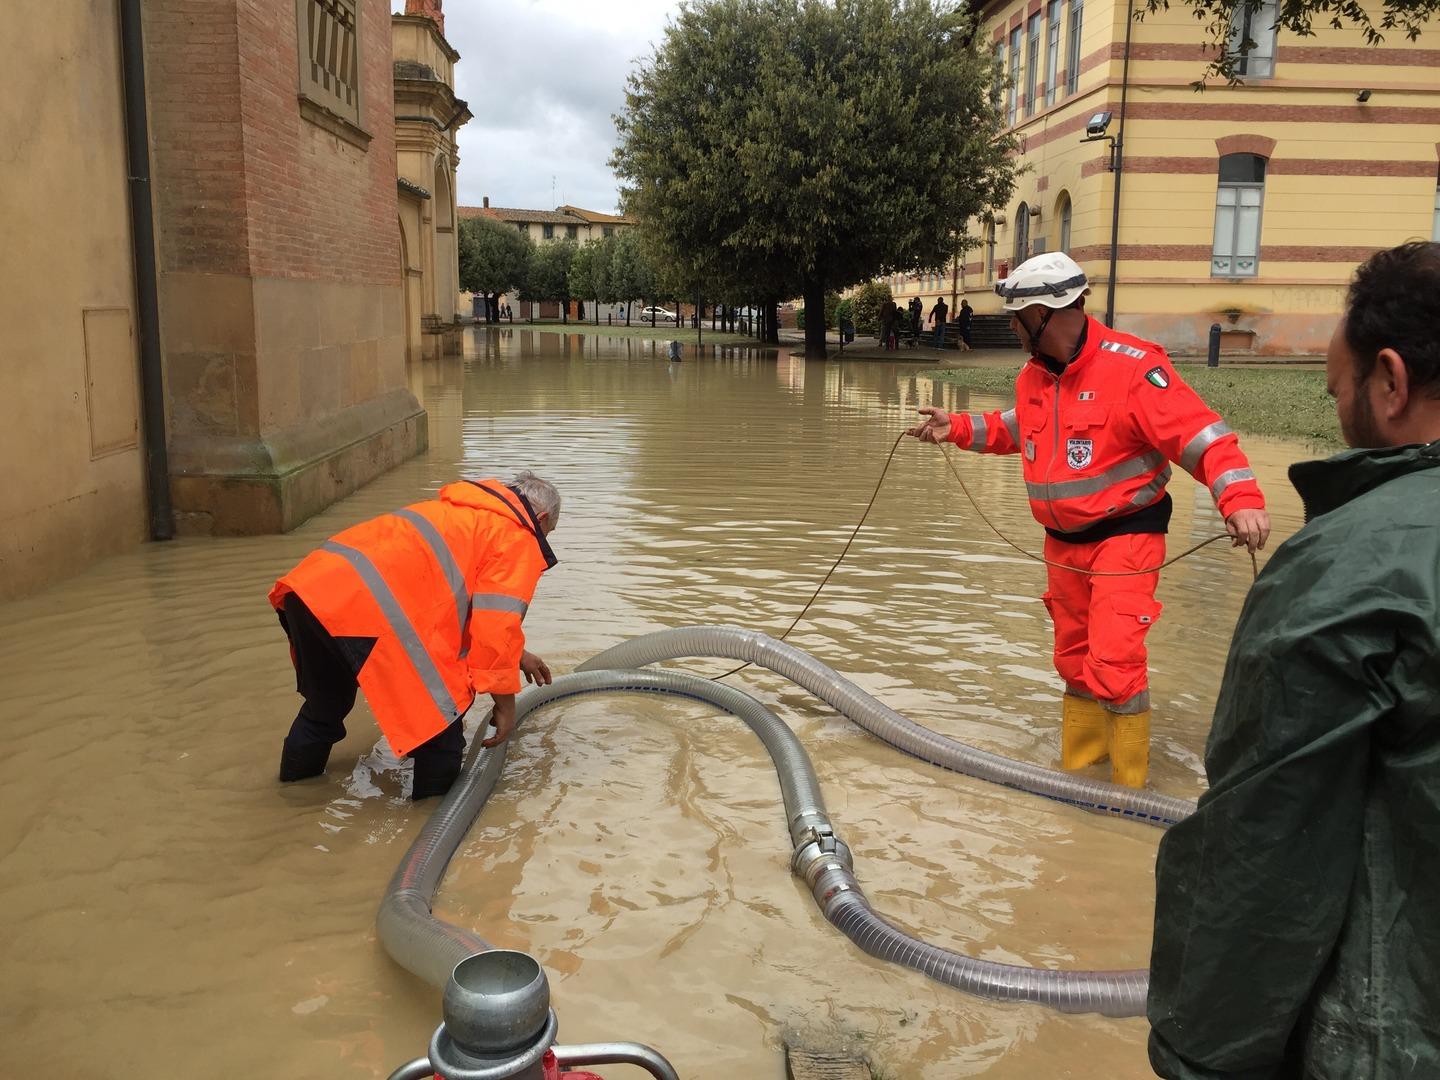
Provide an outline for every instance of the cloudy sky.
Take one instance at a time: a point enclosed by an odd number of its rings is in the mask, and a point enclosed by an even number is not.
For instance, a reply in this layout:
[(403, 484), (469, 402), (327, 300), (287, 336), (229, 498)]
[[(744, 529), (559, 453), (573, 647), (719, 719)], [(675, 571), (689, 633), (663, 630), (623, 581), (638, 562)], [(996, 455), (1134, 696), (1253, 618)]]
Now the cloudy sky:
[[(617, 187), (607, 162), (616, 140), (612, 116), (622, 108), (625, 81), (635, 59), (649, 55), (675, 5), (674, 0), (511, 0), (503, 5), (473, 0), (445, 0), (446, 37), (462, 57), (456, 69), (456, 92), (468, 102), (474, 117), (460, 131), (459, 203), (478, 206), (487, 194), (494, 206), (548, 209), (566, 203), (600, 211), (612, 211), (618, 202)], [(395, 10), (403, 11), (403, 0), (391, 0)]]

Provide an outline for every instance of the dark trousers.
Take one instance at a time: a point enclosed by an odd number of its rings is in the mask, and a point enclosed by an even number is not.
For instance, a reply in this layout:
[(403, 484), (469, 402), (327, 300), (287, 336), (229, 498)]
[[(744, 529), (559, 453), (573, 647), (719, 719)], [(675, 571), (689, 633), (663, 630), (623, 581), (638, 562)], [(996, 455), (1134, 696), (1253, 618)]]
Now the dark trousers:
[[(280, 620), (289, 637), (296, 670), (297, 691), (305, 698), (284, 742), (289, 749), (298, 751), (337, 743), (347, 735), (344, 721), (354, 706), (358, 688), (355, 671), (338, 643), (296, 594), (287, 594)], [(464, 742), (462, 726), (458, 720), (411, 752), (417, 776), (453, 774), (463, 759)]]

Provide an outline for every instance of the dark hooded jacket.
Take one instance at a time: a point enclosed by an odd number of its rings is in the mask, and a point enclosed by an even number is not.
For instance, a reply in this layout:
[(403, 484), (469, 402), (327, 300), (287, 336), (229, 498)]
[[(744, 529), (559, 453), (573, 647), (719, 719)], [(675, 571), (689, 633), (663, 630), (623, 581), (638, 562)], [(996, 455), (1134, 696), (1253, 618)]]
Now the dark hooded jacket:
[(1151, 1063), (1162, 1078), (1417, 1080), (1440, 1075), (1440, 447), (1436, 444), (1352, 452), (1291, 468), (1291, 479), (1305, 502), (1307, 525), (1276, 552), (1247, 600), (1234, 636), (1205, 758), (1210, 785), (1193, 816), (1170, 829), (1159, 848), (1155, 931), (1148, 1007)]

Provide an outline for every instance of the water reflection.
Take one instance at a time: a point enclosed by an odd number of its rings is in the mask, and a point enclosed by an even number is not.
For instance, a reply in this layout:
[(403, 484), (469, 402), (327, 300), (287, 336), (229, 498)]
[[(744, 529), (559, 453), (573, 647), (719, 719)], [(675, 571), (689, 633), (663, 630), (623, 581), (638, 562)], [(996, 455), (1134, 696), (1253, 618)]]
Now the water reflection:
[[(566, 510), (553, 542), (562, 564), (544, 579), (526, 627), (533, 646), (562, 670), (622, 637), (682, 623), (729, 622), (780, 632), (841, 550), (897, 433), (920, 404), (987, 409), (1005, 401), (935, 382), (920, 364), (811, 364), (773, 350), (728, 346), (670, 365), (662, 342), (504, 329), (474, 333), (465, 358), (416, 364), (410, 382), (430, 412), (430, 451), (284, 537), (172, 543), (103, 562), (71, 582), (0, 610), (9, 763), (0, 819), (0, 925), (9, 976), (0, 992), (4, 1075), (145, 1076), (183, 1056), (223, 1074), (376, 1075), (422, 1051), (439, 998), (389, 962), (373, 939), (374, 903), (422, 817), (404, 799), (405, 779), (360, 708), (324, 782), (279, 789), (272, 778), (279, 742), (296, 704), (282, 637), (263, 599), (270, 581), (331, 532), (434, 491), (453, 478), (532, 467), (561, 485)], [(566, 1042), (631, 1037), (662, 1047), (688, 1078), (778, 1075), (778, 1040), (786, 1026), (860, 1033), (895, 1076), (1145, 1076), (1144, 1025), (978, 1002), (865, 958), (827, 926), (790, 876), (777, 782), (757, 743), (739, 723), (688, 703), (614, 695), (563, 702), (526, 722), (494, 802), (466, 840), (439, 903), (498, 944), (532, 949), (550, 970)], [(750, 670), (734, 681), (777, 710), (804, 739), (876, 908), (934, 941), (992, 959), (1066, 966), (1138, 966), (1147, 958), (1155, 833), (968, 781), (898, 756), (775, 676)], [(1005, 547), (975, 516), (933, 449), (906, 442), (851, 557), (791, 639), (916, 720), (985, 748), (1046, 764), (1055, 762), (1059, 685), (1049, 667), (1042, 570)], [(1189, 797), (1200, 789), (1200, 756), (1229, 634), (1251, 575), (1248, 560), (1215, 547), (1169, 571), (1159, 592), (1167, 610), (1152, 634), (1156, 788)], [(959, 455), (967, 483), (1001, 530), (1038, 550), (1017, 462)], [(1299, 509), (1282, 476), (1297, 447), (1246, 440), (1283, 537), (1299, 526)], [(1206, 494), (1178, 476), (1172, 549), (1221, 528)]]

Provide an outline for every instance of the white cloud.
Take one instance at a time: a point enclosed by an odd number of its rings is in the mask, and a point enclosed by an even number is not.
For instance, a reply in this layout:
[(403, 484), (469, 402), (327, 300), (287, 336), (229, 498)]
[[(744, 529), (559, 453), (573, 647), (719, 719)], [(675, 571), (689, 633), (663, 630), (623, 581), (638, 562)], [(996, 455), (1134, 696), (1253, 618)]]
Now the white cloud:
[[(625, 82), (635, 60), (652, 52), (675, 5), (673, 0), (522, 0), (498, 7), (472, 0), (449, 0), (444, 7), (447, 38), (463, 57), (456, 67), (456, 92), (468, 102), (474, 118), (460, 130), (459, 201), (464, 205), (479, 205), (486, 194), (496, 206), (549, 208), (566, 202), (601, 211), (613, 210), (618, 201), (617, 185), (607, 163), (616, 140), (612, 117), (623, 107)], [(403, 0), (394, 0), (395, 10), (403, 10)]]

